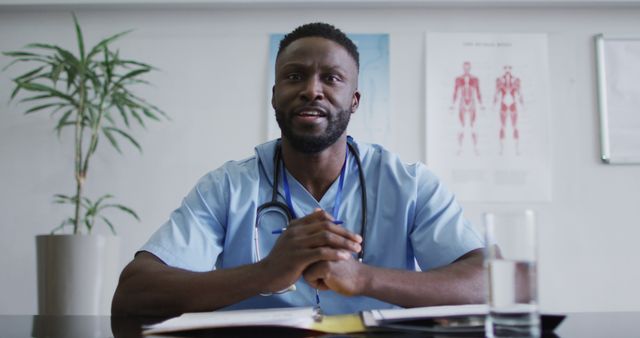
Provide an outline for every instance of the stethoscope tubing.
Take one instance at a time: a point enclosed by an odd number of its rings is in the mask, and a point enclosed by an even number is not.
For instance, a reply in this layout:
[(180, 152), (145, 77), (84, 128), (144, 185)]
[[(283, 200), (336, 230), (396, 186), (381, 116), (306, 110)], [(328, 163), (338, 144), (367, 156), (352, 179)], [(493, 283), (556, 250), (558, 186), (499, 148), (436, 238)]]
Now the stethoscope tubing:
[[(273, 184), (271, 200), (261, 205), (257, 208), (257, 218), (254, 231), (254, 240), (256, 249), (259, 250), (258, 242), (257, 238), (258, 234), (258, 220), (262, 211), (271, 208), (277, 208), (287, 216), (288, 225), (293, 219), (291, 211), (288, 206), (277, 199), (277, 191), (279, 184), (279, 178), (280, 166), (282, 162), (282, 158), (280, 141), (278, 139), (274, 156), (274, 165)], [(361, 246), (361, 250), (357, 256), (358, 261), (362, 262), (364, 257), (367, 219), (367, 198), (366, 183), (359, 153), (352, 141), (351, 137), (348, 137), (347, 144), (349, 150), (355, 159), (358, 169), (358, 174), (361, 190), (361, 201), (362, 205), (361, 212), (361, 224), (360, 235), (362, 239)], [(261, 259), (258, 252), (258, 260)]]

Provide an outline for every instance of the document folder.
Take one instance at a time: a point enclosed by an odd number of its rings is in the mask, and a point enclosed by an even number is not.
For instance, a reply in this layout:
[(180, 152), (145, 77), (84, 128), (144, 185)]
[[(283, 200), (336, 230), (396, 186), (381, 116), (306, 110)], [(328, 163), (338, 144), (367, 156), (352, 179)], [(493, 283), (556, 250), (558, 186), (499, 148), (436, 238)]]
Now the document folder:
[[(189, 313), (155, 324), (144, 327), (143, 335), (183, 331), (226, 328), (251, 328), (264, 327), (304, 330), (336, 334), (346, 334), (370, 331), (417, 331), (435, 333), (480, 334), (484, 333), (484, 325), (488, 310), (487, 305), (461, 305), (457, 306), (441, 306), (401, 309), (392, 309), (370, 310), (355, 314), (322, 316), (314, 307), (259, 309)], [(549, 332), (554, 330), (565, 317), (561, 315), (541, 314), (542, 331)]]
[(180, 316), (155, 324), (144, 327), (143, 335), (162, 333), (197, 330), (223, 328), (239, 328), (262, 327), (287, 328), (320, 332), (345, 334), (366, 331), (358, 314), (326, 316), (322, 316), (315, 307), (301, 307), (299, 308), (283, 308), (203, 312), (197, 313), (186, 313)]
[[(438, 306), (403, 309), (389, 309), (364, 311), (361, 313), (364, 326), (368, 329), (381, 329), (438, 333), (477, 334), (484, 335), (486, 317), (488, 313), (488, 307), (483, 304), (474, 304), (472, 305)], [(552, 332), (566, 316), (557, 314), (540, 314), (542, 332)]]

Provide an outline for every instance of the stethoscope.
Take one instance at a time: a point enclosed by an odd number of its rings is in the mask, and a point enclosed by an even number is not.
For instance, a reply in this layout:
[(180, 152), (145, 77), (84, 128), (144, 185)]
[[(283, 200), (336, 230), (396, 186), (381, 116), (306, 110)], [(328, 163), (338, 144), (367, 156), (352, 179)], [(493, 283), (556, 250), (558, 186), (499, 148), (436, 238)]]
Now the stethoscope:
[[(282, 218), (287, 222), (284, 230), (295, 217), (292, 208), (288, 191), (288, 182), (286, 185), (286, 195), (285, 199), (290, 205), (280, 202), (277, 198), (281, 165), (282, 161), (282, 152), (280, 140), (277, 143), (274, 156), (274, 161), (273, 184), (271, 201), (264, 203), (257, 208), (257, 215), (254, 230), (254, 246), (257, 260), (261, 261), (258, 234), (258, 229), (261, 219), (268, 213), (274, 212), (280, 214)], [(353, 155), (356, 161), (358, 169), (359, 181), (361, 189), (361, 198), (362, 210), (360, 234), (362, 238), (361, 249), (357, 256), (358, 261), (362, 262), (364, 255), (367, 218), (367, 207), (366, 184), (359, 153), (350, 136), (347, 136), (347, 148)], [(341, 177), (342, 179), (344, 175), (344, 166), (346, 166), (346, 155)], [(286, 181), (286, 173), (282, 170), (284, 181)]]

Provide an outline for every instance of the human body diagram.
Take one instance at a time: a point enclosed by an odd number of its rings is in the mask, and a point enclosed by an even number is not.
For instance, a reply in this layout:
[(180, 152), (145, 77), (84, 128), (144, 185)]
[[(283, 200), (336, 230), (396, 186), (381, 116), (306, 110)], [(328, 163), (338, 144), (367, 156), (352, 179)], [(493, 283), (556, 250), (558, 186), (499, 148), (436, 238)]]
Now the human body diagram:
[(506, 137), (507, 120), (509, 120), (512, 131), (511, 135), (514, 142), (515, 152), (516, 156), (520, 154), (519, 147), (518, 115), (520, 110), (524, 109), (524, 101), (521, 90), (521, 79), (513, 76), (511, 72), (512, 67), (508, 65), (504, 67), (504, 74), (496, 79), (496, 91), (494, 97), (494, 108), (499, 102), (500, 126), (499, 136), (500, 144), (500, 155), (504, 154), (504, 146)]
[(477, 141), (477, 132), (475, 129), (475, 125), (477, 114), (477, 103), (480, 109), (484, 109), (482, 102), (478, 78), (470, 73), (471, 66), (470, 62), (463, 62), (463, 74), (455, 78), (455, 82), (452, 103), (450, 110), (454, 111), (457, 104), (458, 110), (458, 115), (460, 127), (457, 137), (458, 145), (458, 155), (462, 154), (463, 145), (465, 134), (465, 129), (469, 129), (472, 141), (474, 153), (478, 156)]
[[(450, 107), (451, 112), (457, 111), (458, 115), (459, 127), (457, 134), (457, 155), (461, 155), (465, 147), (465, 141), (466, 134), (470, 136), (474, 154), (479, 156), (478, 145), (479, 139), (476, 125), (478, 114), (478, 109), (485, 110), (483, 105), (479, 78), (471, 73), (471, 63), (467, 61), (463, 63), (463, 74), (455, 77), (452, 103)], [(503, 155), (505, 151), (505, 143), (510, 137), (513, 141), (515, 154), (520, 155), (519, 143), (520, 133), (518, 126), (518, 115), (524, 108), (524, 100), (521, 88), (522, 84), (520, 78), (513, 75), (511, 65), (505, 65), (503, 73), (495, 79), (495, 92), (493, 100), (493, 107), (499, 114), (499, 127), (498, 140), (500, 144), (498, 154)], [(511, 128), (510, 134), (506, 131)]]

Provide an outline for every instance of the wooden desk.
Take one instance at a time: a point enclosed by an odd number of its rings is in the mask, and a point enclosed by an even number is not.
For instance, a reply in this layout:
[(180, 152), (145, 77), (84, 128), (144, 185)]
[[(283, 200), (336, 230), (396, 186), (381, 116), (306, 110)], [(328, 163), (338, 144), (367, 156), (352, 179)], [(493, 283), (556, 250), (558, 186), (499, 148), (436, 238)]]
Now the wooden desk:
[[(0, 337), (15, 338), (41, 337), (54, 338), (105, 338), (109, 337), (124, 338), (136, 338), (141, 337), (141, 324), (156, 322), (162, 320), (157, 318), (125, 317), (93, 316), (42, 316), (20, 315), (0, 315)], [(579, 338), (624, 338), (640, 336), (640, 312), (609, 312), (605, 313), (570, 313), (553, 335), (545, 335), (544, 337)], [(287, 329), (264, 329), (229, 329), (210, 331), (193, 332), (186, 334), (178, 334), (168, 337), (344, 337), (399, 337), (403, 338), (424, 337), (436, 337), (419, 333), (371, 333), (352, 335), (320, 335), (312, 332), (294, 331)], [(456, 337), (449, 335), (438, 335), (437, 337), (448, 338)]]

